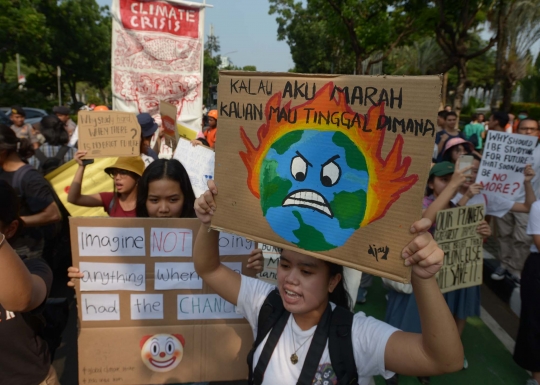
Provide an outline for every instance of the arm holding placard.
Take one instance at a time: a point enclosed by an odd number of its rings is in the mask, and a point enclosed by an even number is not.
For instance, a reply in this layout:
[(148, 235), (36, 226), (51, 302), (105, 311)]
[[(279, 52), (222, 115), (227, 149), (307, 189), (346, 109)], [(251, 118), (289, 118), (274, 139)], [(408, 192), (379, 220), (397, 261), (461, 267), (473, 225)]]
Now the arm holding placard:
[(452, 372), (462, 369), (463, 365), (463, 348), (455, 321), (439, 289), (435, 276), (443, 264), (444, 253), (437, 245), (431, 235), (427, 232), (431, 225), (431, 221), (425, 218), (413, 224), (410, 232), (417, 235), (405, 248), (402, 253), (406, 265), (412, 265), (411, 281), (420, 316), (422, 328), (422, 334), (410, 333), (399, 331), (392, 334), (385, 348), (385, 363), (386, 369), (405, 375), (428, 376)]
[(520, 203), (516, 202), (512, 207), (511, 211), (515, 212), (519, 212), (528, 213), (532, 205), (536, 201), (536, 197), (531, 181), (536, 175), (534, 170), (531, 165), (527, 165), (524, 170), (524, 174), (525, 176), (524, 180), (525, 198), (525, 203)]
[(99, 207), (103, 205), (103, 203), (100, 194), (82, 195), (81, 192), (82, 182), (85, 170), (85, 166), (82, 159), (87, 153), (86, 151), (78, 150), (75, 155), (74, 158), (79, 165), (79, 166), (75, 174), (68, 193), (67, 201), (72, 204), (88, 207)]
[(217, 188), (211, 179), (208, 183), (209, 189), (195, 201), (195, 211), (197, 216), (202, 222), (195, 241), (193, 253), (194, 266), (197, 273), (203, 280), (207, 284), (219, 295), (227, 301), (235, 305), (237, 304), (241, 283), (241, 277), (240, 275), (221, 263), (219, 256), (219, 232), (210, 230), (210, 225), (211, 219), (217, 207), (214, 197), (217, 193)]
[(466, 206), (466, 205), (470, 199), (471, 199), (476, 195), (477, 195), (481, 192), (483, 188), (481, 184), (479, 183), (473, 183), (468, 187), (467, 191), (462, 197), (457, 204), (457, 206)]
[(461, 186), (465, 181), (467, 176), (465, 175), (471, 168), (470, 166), (460, 170), (459, 167), (459, 160), (458, 160), (455, 167), (455, 170), (450, 181), (439, 196), (424, 210), (423, 214), (423, 218), (427, 218), (433, 222), (435, 222), (436, 216), (439, 211), (449, 208), (449, 203), (456, 194)]

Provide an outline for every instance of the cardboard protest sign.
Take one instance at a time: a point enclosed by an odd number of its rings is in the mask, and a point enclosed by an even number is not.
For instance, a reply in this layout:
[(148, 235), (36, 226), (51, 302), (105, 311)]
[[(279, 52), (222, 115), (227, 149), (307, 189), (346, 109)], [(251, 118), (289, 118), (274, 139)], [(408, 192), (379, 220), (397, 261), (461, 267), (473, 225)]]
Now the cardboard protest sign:
[(436, 229), (434, 237), (440, 247), (444, 252), (444, 264), (437, 276), (437, 281), (442, 293), (453, 291), (459, 289), (475, 286), (482, 284), (483, 257), (483, 241), (481, 235), (477, 233), (477, 227), (484, 218), (484, 205), (480, 204), (455, 208), (439, 211), (436, 218)]
[(493, 131), (488, 131), (487, 138), (476, 182), (482, 184), (485, 191), (495, 193), (511, 200), (515, 194), (519, 195), (519, 191), (523, 189), (524, 177), (523, 171), (527, 164), (533, 164), (533, 160), (532, 155), (537, 143), (538, 138), (532, 136)]
[(162, 126), (165, 134), (170, 136), (174, 138), (178, 141), (179, 134), (176, 127), (177, 107), (170, 103), (164, 101), (160, 101), (160, 113), (162, 122)]
[(277, 247), (295, 250), (398, 281), (409, 281), (410, 269), (404, 266), (401, 256), (402, 248), (413, 238), (409, 231), (412, 223), (421, 217), (421, 203), (430, 164), (431, 153), (425, 149), (433, 148), (436, 117), (440, 99), (441, 79), (437, 76), (416, 77), (308, 75), (221, 71), (218, 89), (218, 108), (219, 116), (215, 178), (219, 189), (218, 208), (212, 222), (213, 226)]
[(140, 153), (141, 129), (135, 114), (133, 113), (113, 111), (79, 111), (78, 118), (78, 123), (79, 137), (78, 148), (88, 152), (85, 158), (90, 159), (94, 158), (111, 157), (138, 156)]
[(281, 253), (281, 249), (270, 245), (259, 243), (258, 248), (262, 250), (263, 256), (263, 271), (257, 274), (258, 278), (272, 284), (277, 285), (277, 269), (279, 264), (279, 260)]
[(214, 174), (215, 154), (213, 150), (201, 145), (194, 146), (187, 140), (183, 139), (179, 139), (177, 145), (173, 158), (180, 161), (188, 173), (193, 189), (195, 196), (198, 197), (204, 193), (207, 189), (207, 181), (214, 178)]
[[(80, 322), (80, 332), (78, 341), (79, 383), (157, 384), (246, 379), (248, 371), (246, 357), (253, 341), (252, 327), (235, 311), (234, 306), (211, 291), (195, 272), (192, 257), (192, 248), (200, 224), (197, 219), (105, 218), (70, 218), (73, 263), (80, 268), (84, 276), (77, 284), (78, 313)], [(221, 233), (219, 243), (223, 263), (236, 271), (254, 275), (246, 269), (247, 257), (255, 243), (235, 235)]]

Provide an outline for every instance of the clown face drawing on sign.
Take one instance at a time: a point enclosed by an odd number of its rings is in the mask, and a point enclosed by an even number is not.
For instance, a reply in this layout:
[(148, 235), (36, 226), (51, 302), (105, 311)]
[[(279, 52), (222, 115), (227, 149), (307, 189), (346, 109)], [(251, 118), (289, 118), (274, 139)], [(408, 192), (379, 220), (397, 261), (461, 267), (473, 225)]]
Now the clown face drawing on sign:
[(239, 153), (248, 171), (248, 187), (253, 195), (259, 199), (263, 215), (274, 232), (282, 238), (303, 249), (313, 251), (326, 251), (342, 246), (358, 229), (383, 217), (394, 202), (418, 181), (418, 174), (407, 175), (411, 160), (410, 156), (402, 159), (403, 138), (398, 134), (386, 158), (382, 156), (385, 132), (384, 102), (373, 106), (364, 115), (353, 111), (343, 97), (339, 98), (339, 92), (334, 93), (334, 84), (330, 81), (316, 93), (313, 99), (292, 108), (290, 102), (283, 105), (281, 93), (277, 93), (269, 100), (265, 109), (266, 121), (257, 131), (258, 145), (254, 145), (242, 127), (240, 136), (247, 150)]
[(181, 334), (156, 334), (154, 335), (148, 335), (143, 337), (140, 342), (141, 350), (141, 357), (144, 364), (151, 370), (157, 372), (166, 372), (171, 370), (178, 366), (183, 357), (183, 348), (186, 342)]

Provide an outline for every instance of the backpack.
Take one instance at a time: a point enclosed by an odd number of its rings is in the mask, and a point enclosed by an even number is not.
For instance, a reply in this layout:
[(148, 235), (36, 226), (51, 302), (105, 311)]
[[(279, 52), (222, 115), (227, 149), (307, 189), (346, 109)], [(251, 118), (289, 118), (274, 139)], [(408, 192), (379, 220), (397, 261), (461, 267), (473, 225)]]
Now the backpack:
[[(329, 353), (332, 367), (338, 379), (338, 385), (347, 385), (358, 384), (358, 377), (352, 342), (352, 332), (353, 314), (347, 309), (338, 306), (332, 311), (329, 303), (327, 308), (316, 329), (303, 366), (297, 385), (311, 385), (315, 376), (322, 355), (328, 339)], [(290, 313), (284, 309), (283, 302), (278, 290), (274, 289), (266, 298), (259, 313), (257, 335), (248, 356), (249, 378), (249, 385), (260, 385), (263, 381), (264, 373), (289, 317)], [(265, 338), (268, 333), (269, 335), (255, 368), (253, 368), (253, 359), (255, 351)]]
[(70, 148), (66, 145), (62, 145), (56, 155), (52, 157), (47, 157), (39, 148), (35, 150), (35, 154), (34, 154), (40, 163), (38, 170), (43, 174), (41, 175), (46, 175), (53, 171), (65, 163), (64, 158)]

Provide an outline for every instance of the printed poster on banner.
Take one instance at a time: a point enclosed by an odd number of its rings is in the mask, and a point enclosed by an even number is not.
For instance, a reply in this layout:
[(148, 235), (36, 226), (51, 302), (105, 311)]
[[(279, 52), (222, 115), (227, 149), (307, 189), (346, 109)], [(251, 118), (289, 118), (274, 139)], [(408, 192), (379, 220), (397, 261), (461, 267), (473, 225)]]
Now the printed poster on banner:
[[(236, 312), (235, 306), (214, 293), (195, 272), (192, 256), (193, 245), (201, 223), (196, 219), (112, 218), (70, 218), (70, 224), (73, 264), (79, 267), (84, 276), (76, 284), (80, 330), (78, 345), (79, 383), (114, 383), (130, 385), (184, 383), (211, 381), (228, 381), (246, 379), (248, 371), (245, 359), (253, 341), (252, 330), (246, 320)], [(248, 258), (254, 247), (254, 242), (232, 234), (220, 233), (219, 250), (222, 262), (234, 271), (252, 276), (255, 272), (246, 268)]]
[(204, 4), (179, 1), (127, 0), (113, 0), (111, 9), (113, 21), (112, 28), (112, 80), (113, 106), (115, 110), (135, 112), (147, 112), (160, 120), (159, 106), (161, 100), (175, 105), (178, 109), (176, 119), (179, 129), (197, 132), (201, 129), (202, 113), (202, 88), (204, 25)]
[(433, 238), (444, 252), (444, 263), (437, 276), (437, 281), (442, 293), (445, 293), (459, 289), (481, 285), (483, 270), (483, 239), (477, 232), (477, 227), (485, 219), (483, 204), (460, 207), (438, 211), (436, 219), (436, 230)]
[(484, 191), (488, 192), (495, 193), (508, 199), (513, 200), (514, 195), (520, 195), (520, 190), (524, 190), (524, 170), (527, 164), (533, 164), (533, 153), (539, 137), (494, 131), (488, 131), (487, 138), (476, 182), (483, 185)]
[(212, 221), (212, 227), (241, 235), (262, 243), (307, 254), (401, 282), (410, 281), (410, 268), (404, 266), (401, 250), (413, 237), (409, 230), (413, 222), (421, 218), (421, 205), (432, 155), (425, 150), (433, 147), (441, 83), (440, 76), (392, 77), (314, 75), (221, 71), (218, 89), (219, 139), (216, 145), (215, 178), (219, 191), (218, 208)]

